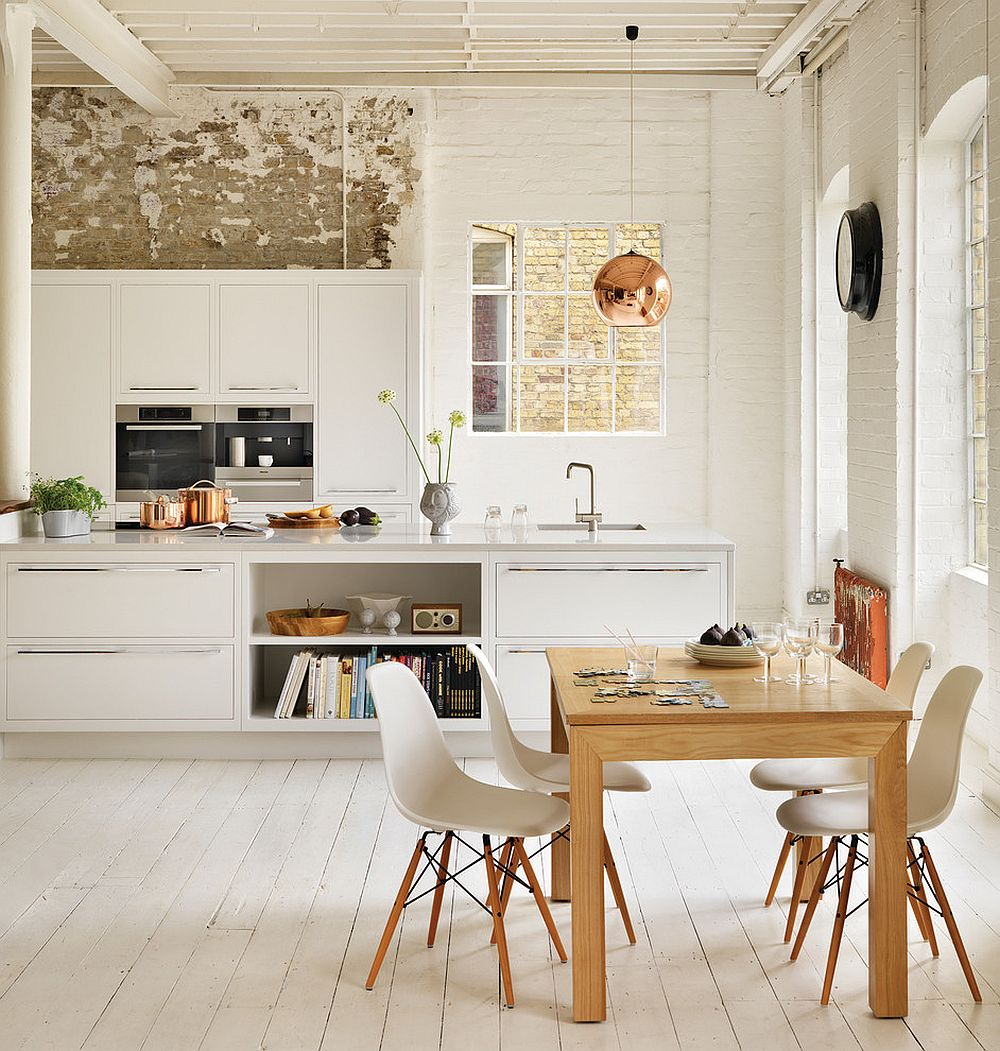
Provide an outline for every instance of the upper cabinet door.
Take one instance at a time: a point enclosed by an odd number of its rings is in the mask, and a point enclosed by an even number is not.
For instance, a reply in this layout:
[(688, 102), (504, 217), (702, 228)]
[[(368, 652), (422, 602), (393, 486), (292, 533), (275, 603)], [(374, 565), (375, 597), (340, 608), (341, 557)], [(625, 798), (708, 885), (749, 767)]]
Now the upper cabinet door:
[(81, 475), (108, 499), (112, 499), (111, 316), (111, 286), (107, 284), (78, 284), (58, 285), (36, 284), (32, 290), (31, 425), (31, 472), (61, 478)]
[(310, 393), (310, 351), (309, 286), (305, 284), (221, 284), (220, 289), (220, 391), (222, 395), (301, 395)]
[(207, 394), (211, 392), (211, 284), (186, 284), (122, 283), (120, 290), (120, 393), (141, 401), (147, 394), (168, 393), (178, 397), (187, 394)]
[(418, 391), (409, 389), (408, 352), (416, 355), (417, 347), (408, 348), (408, 289), (405, 284), (337, 285), (319, 285), (319, 375), (316, 469), (319, 496), (351, 494), (376, 500), (395, 495), (407, 497), (412, 455), (395, 414), (377, 401), (377, 393), (385, 387), (396, 390), (396, 407), (419, 441)]

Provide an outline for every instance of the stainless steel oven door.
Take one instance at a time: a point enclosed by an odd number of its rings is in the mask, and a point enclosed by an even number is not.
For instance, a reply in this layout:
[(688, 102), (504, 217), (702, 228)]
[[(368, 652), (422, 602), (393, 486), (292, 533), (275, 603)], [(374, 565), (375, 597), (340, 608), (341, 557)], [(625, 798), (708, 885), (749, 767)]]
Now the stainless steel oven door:
[(213, 406), (118, 406), (116, 413), (115, 451), (116, 471), (116, 501), (133, 502), (150, 499), (151, 494), (169, 493), (203, 479), (215, 480), (215, 444)]
[(256, 467), (235, 468), (231, 467), (217, 467), (216, 472), (216, 481), (232, 490), (233, 495), (245, 503), (278, 502), (283, 503), (294, 502), (304, 505), (311, 505), (313, 500), (313, 471), (309, 468), (279, 467), (264, 468)]

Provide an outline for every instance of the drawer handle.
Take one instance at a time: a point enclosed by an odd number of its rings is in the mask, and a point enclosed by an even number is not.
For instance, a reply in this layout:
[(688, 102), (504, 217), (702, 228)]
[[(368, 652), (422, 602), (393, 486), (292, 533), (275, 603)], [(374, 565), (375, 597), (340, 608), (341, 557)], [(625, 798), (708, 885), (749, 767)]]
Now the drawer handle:
[(542, 654), (546, 653), (546, 648), (513, 648), (506, 651), (511, 654)]
[(180, 567), (156, 565), (135, 566), (66, 567), (62, 566), (20, 566), (16, 568), (16, 572), (33, 573), (125, 573), (129, 572), (146, 573), (176, 572), (183, 573), (221, 573), (222, 566), (193, 567)]
[(201, 431), (204, 427), (200, 424), (176, 424), (162, 423), (160, 424), (127, 424), (125, 430), (131, 432), (160, 432), (158, 433), (189, 431)]
[(115, 647), (113, 648), (89, 649), (24, 648), (20, 648), (16, 652), (22, 655), (117, 655), (132, 653), (163, 655), (216, 655), (222, 652), (221, 648), (129, 647)]
[(196, 391), (201, 388), (197, 385), (187, 385), (185, 386), (131, 386), (127, 389), (131, 391)]
[(395, 488), (365, 488), (343, 487), (341, 488), (324, 490), (323, 495), (332, 495), (342, 493), (359, 493), (382, 494), (391, 494), (400, 491)]
[(533, 573), (538, 572), (617, 572), (640, 573), (699, 573), (708, 572), (708, 567), (597, 567), (577, 566), (555, 567), (503, 567), (509, 572)]
[(276, 392), (280, 391), (289, 392), (298, 392), (300, 388), (296, 385), (283, 385), (281, 386), (228, 386), (226, 390), (235, 392), (246, 391), (271, 391)]

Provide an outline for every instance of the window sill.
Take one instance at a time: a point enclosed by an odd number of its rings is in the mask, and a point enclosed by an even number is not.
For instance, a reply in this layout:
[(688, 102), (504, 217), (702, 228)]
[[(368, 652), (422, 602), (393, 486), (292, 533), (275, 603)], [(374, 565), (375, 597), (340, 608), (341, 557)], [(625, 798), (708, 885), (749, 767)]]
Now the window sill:
[(974, 583), (984, 587), (988, 586), (989, 579), (987, 571), (975, 566), (969, 565), (953, 571), (954, 575), (960, 576)]

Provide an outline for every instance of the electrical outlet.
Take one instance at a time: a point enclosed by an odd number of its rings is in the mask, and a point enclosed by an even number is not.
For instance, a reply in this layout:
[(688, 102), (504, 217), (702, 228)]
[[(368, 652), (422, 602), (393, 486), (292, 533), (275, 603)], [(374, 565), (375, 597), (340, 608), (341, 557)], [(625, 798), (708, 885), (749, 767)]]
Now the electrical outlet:
[(827, 605), (831, 602), (829, 589), (817, 588), (807, 592), (807, 605)]

